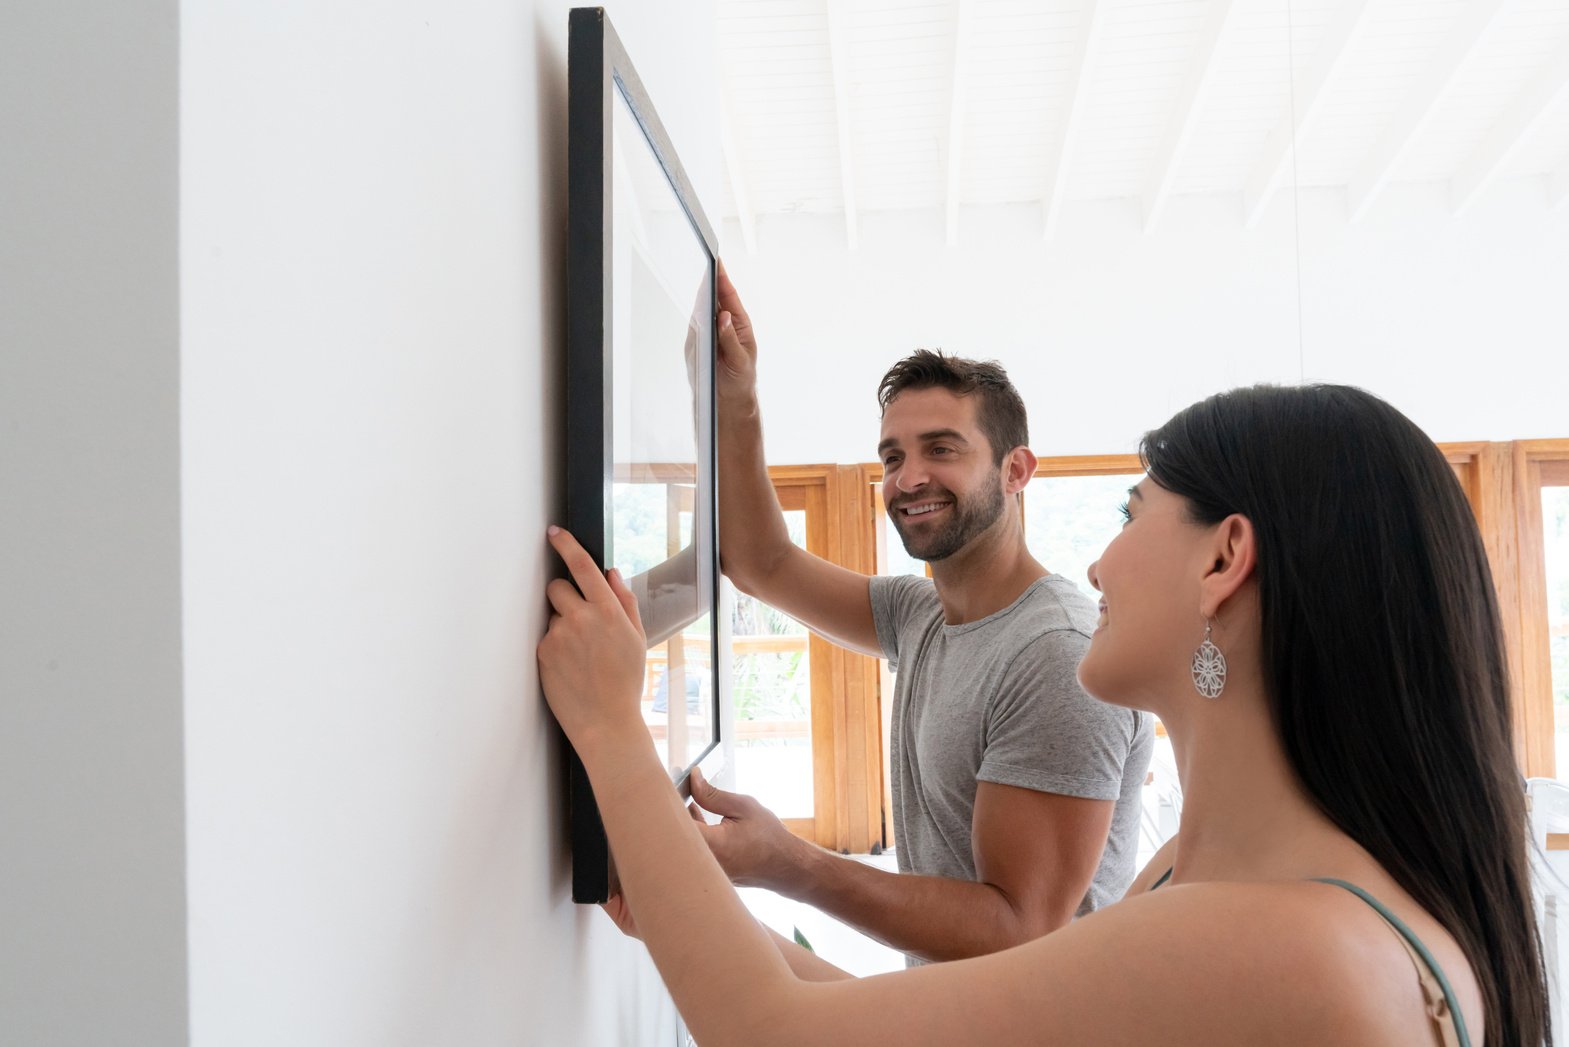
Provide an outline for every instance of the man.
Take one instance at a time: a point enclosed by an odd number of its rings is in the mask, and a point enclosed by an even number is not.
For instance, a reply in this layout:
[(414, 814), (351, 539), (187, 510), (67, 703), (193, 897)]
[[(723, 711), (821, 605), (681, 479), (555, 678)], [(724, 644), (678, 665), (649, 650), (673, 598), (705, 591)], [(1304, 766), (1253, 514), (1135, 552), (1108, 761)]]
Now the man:
[(777, 607), (843, 647), (888, 658), (897, 672), (892, 741), (893, 807), (899, 875), (832, 854), (796, 838), (755, 800), (714, 788), (695, 775), (693, 799), (724, 820), (703, 830), (712, 850), (735, 882), (768, 888), (818, 907), (919, 961), (952, 960), (996, 951), (1039, 937), (1120, 896), (1133, 876), (1142, 784), (1153, 744), (1148, 716), (1101, 703), (1082, 693), (1074, 674), (1096, 624), (1097, 610), (1068, 580), (1051, 574), (1027, 551), (1017, 496), (1035, 471), (1022, 403), (1000, 367), (920, 351), (890, 369), (880, 388), (884, 503), (909, 553), (931, 564), (932, 578), (868, 577), (817, 558), (791, 543), (766, 470), (755, 382), (756, 340), (735, 288), (721, 269), (719, 389), (721, 545), (726, 573), (739, 589)]

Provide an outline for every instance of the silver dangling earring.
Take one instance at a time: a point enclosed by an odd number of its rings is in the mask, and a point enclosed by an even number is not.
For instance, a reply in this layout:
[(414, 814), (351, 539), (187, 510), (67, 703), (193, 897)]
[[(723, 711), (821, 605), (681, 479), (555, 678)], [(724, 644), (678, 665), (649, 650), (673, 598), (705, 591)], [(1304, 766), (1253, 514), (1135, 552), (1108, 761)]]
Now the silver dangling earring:
[(1211, 621), (1206, 619), (1205, 638), (1194, 654), (1191, 665), (1191, 669), (1194, 685), (1199, 694), (1208, 699), (1217, 699), (1223, 693), (1227, 672), (1226, 658), (1211, 639)]

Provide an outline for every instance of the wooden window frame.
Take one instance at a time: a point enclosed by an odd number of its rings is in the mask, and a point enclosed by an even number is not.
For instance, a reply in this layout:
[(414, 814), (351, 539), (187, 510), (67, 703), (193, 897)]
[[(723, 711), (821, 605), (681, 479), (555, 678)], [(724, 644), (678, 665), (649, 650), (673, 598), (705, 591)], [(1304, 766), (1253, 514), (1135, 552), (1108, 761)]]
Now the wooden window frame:
[[(1569, 439), (1450, 442), (1437, 445), (1453, 468), (1477, 520), (1494, 579), (1510, 680), (1515, 749), (1522, 771), (1529, 777), (1554, 777), (1554, 724), (1541, 513), (1541, 487), (1569, 485)], [(814, 819), (786, 820), (797, 833), (835, 850), (862, 852), (893, 845), (887, 730), (892, 697), (885, 668), (879, 660), (849, 652), (814, 637), (812, 650)], [(824, 509), (815, 540), (809, 527), (808, 546), (813, 552), (850, 569), (873, 575), (885, 556), (880, 462), (855, 464), (770, 467), (777, 490), (801, 486), (818, 490)], [(1137, 454), (1051, 456), (1039, 460), (1034, 477), (1069, 477), (1143, 473)]]

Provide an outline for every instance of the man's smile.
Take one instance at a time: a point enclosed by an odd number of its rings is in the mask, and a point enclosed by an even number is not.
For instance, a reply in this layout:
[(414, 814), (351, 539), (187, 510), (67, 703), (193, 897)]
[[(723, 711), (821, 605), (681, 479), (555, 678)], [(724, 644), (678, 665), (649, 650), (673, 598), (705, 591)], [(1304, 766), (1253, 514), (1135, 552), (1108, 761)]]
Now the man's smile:
[(923, 516), (951, 506), (953, 502), (940, 500), (923, 502), (908, 506), (898, 507), (898, 511), (908, 518)]

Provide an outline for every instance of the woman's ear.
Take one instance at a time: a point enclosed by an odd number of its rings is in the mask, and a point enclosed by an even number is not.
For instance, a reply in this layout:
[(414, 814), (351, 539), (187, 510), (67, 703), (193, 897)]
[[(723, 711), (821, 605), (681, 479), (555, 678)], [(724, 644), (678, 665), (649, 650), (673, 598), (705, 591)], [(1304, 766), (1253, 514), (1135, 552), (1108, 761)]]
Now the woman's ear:
[(1022, 490), (1033, 476), (1038, 463), (1037, 457), (1026, 447), (1020, 446), (1012, 450), (1003, 464), (1005, 472), (1005, 493), (1014, 494)]
[(1251, 579), (1256, 565), (1256, 536), (1251, 520), (1239, 514), (1231, 514), (1214, 527), (1208, 551), (1209, 561), (1201, 582), (1200, 612), (1207, 620), (1216, 617), (1221, 606)]

